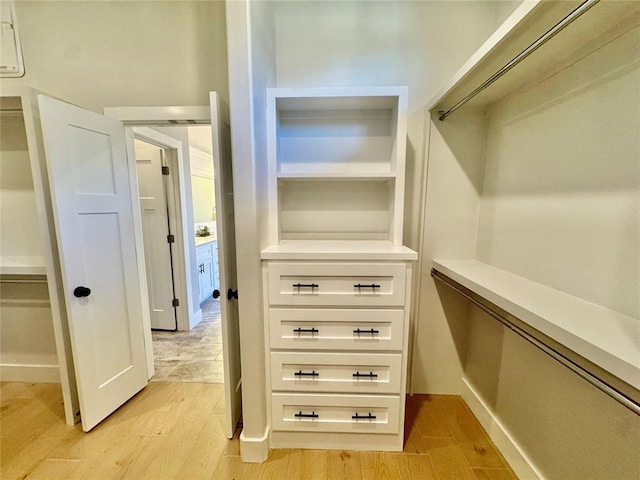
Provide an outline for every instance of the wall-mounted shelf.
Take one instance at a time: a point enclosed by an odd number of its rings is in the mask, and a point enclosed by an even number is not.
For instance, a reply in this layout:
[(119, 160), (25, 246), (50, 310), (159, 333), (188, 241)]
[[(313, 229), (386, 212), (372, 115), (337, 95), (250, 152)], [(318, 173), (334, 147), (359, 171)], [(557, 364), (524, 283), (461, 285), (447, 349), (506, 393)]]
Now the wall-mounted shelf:
[(281, 241), (279, 245), (268, 247), (262, 251), (262, 258), (266, 260), (280, 260), (284, 259), (299, 260), (403, 260), (417, 260), (416, 252), (404, 246), (395, 246), (387, 241), (296, 241)]
[[(468, 107), (485, 108), (516, 91), (526, 89), (550, 77), (578, 61), (612, 40), (640, 25), (640, 2), (600, 1), (533, 53), (521, 63), (467, 103)], [(581, 1), (567, 1), (533, 0), (523, 2), (514, 12), (427, 104), (427, 110), (434, 112), (446, 110), (454, 105), (504, 66), (580, 5)]]
[(374, 180), (379, 179), (394, 179), (397, 175), (394, 173), (381, 173), (373, 171), (362, 171), (360, 172), (354, 172), (350, 174), (345, 172), (329, 172), (320, 174), (313, 172), (300, 172), (296, 173), (290, 172), (284, 173), (282, 172), (278, 173), (278, 179), (303, 179), (326, 180), (365, 180), (370, 179)]
[(44, 257), (34, 256), (4, 256), (0, 258), (0, 275), (45, 275), (46, 273)]
[(433, 269), (466, 288), (538, 331), (640, 391), (640, 320), (572, 296), (544, 285), (526, 279), (489, 265), (473, 260), (433, 260)]

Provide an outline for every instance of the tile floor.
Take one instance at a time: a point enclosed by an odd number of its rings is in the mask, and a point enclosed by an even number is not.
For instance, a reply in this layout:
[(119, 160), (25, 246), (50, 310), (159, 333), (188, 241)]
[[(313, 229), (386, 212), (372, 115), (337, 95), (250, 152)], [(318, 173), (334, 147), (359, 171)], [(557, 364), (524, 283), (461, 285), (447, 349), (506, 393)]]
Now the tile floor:
[(201, 305), (203, 316), (203, 321), (190, 331), (169, 332), (165, 331), (152, 331), (155, 366), (155, 374), (150, 381), (217, 383), (223, 383), (223, 367), (220, 304), (219, 300), (211, 298)]

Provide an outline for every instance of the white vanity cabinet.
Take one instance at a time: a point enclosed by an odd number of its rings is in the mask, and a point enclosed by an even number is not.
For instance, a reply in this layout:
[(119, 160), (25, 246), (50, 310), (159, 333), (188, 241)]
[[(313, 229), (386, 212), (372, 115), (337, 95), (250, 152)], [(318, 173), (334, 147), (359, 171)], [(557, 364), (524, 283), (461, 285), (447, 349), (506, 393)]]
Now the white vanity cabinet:
[(199, 302), (201, 303), (210, 297), (215, 289), (219, 288), (218, 279), (217, 241), (213, 240), (196, 246), (196, 258), (199, 286)]
[(269, 208), (270, 246), (262, 251), (268, 375), (271, 416), (270, 446), (277, 448), (322, 448), (402, 451), (403, 439), (412, 264), (418, 255), (402, 245), (407, 87), (376, 87), (328, 89), (272, 89), (268, 91), (270, 204)]

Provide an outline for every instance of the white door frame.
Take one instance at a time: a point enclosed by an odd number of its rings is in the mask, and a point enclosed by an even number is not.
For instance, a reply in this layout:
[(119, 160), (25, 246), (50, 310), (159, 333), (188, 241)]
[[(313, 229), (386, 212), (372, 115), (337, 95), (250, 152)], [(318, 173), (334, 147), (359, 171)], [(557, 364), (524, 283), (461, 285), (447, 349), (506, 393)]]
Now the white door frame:
[[(184, 223), (188, 203), (184, 196), (185, 189), (184, 160), (182, 152), (182, 142), (158, 131), (147, 127), (125, 127), (125, 131), (133, 133), (133, 138), (147, 142), (169, 151), (168, 160), (171, 173), (170, 177), (171, 187), (166, 191), (169, 209), (169, 221), (176, 238), (174, 253), (172, 257), (172, 265), (174, 273), (174, 284), (175, 294), (180, 303), (176, 310), (177, 330), (189, 330), (190, 324), (198, 323), (200, 319), (190, 319), (190, 315), (202, 315), (198, 307), (196, 313), (192, 313), (196, 306), (191, 304), (192, 300), (191, 292), (193, 288), (187, 266), (193, 264), (187, 241), (188, 229)], [(129, 161), (135, 164), (135, 153)], [(131, 138), (128, 134), (128, 143)], [(128, 145), (131, 149), (134, 145)]]
[[(170, 149), (175, 153), (178, 175), (173, 176), (175, 197), (180, 206), (176, 213), (180, 220), (180, 240), (181, 246), (176, 248), (179, 253), (175, 256), (180, 258), (180, 265), (174, 278), (178, 279), (183, 289), (176, 283), (176, 294), (181, 301), (181, 308), (187, 312), (177, 316), (178, 330), (189, 330), (189, 314), (201, 317), (191, 319), (191, 325), (197, 324), (201, 320), (202, 312), (197, 304), (195, 314), (191, 309), (191, 293), (194, 286), (186, 266), (195, 265), (195, 243), (191, 241), (196, 237), (193, 225), (185, 224), (182, 219), (188, 218), (187, 211), (189, 203), (185, 197), (186, 187), (184, 158), (182, 154), (182, 142), (151, 128), (153, 126), (168, 126), (172, 127), (193, 125), (194, 120), (196, 124), (211, 125), (211, 113), (210, 106), (194, 106), (174, 107), (107, 107), (102, 110), (105, 115), (122, 121), (125, 125), (125, 130), (131, 133), (130, 148), (133, 149), (133, 137)], [(149, 332), (147, 354), (148, 364), (153, 365), (153, 352), (150, 328), (150, 315), (145, 321), (145, 330)], [(153, 376), (153, 367), (149, 367), (149, 375)], [(136, 158), (132, 157), (134, 166)], [(145, 291), (148, 286), (144, 285)]]

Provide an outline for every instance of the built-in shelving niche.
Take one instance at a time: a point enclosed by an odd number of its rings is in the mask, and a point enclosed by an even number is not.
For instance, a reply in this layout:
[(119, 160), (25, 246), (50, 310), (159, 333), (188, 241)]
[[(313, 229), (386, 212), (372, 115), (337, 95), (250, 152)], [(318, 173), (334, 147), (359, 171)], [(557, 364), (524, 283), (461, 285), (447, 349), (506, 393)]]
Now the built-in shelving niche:
[(406, 87), (375, 87), (371, 88), (317, 89), (274, 89), (270, 92), (273, 123), (271, 129), (272, 204), (277, 221), (273, 235), (274, 241), (303, 240), (379, 240), (396, 244), (401, 243), (401, 220), (397, 218), (396, 211), (403, 199), (405, 143), (398, 144), (398, 138), (404, 139), (406, 128)]

